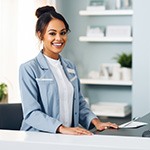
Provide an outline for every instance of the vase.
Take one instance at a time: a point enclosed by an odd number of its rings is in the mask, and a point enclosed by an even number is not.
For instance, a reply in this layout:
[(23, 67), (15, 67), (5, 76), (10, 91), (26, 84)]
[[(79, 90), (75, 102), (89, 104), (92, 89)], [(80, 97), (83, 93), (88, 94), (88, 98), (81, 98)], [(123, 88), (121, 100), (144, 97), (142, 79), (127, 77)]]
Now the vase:
[(1, 100), (0, 99), (0, 103), (8, 103), (8, 94), (6, 97)]
[(133, 69), (124, 67), (122, 68), (121, 69), (121, 80), (126, 81), (131, 81), (132, 77), (132, 70)]

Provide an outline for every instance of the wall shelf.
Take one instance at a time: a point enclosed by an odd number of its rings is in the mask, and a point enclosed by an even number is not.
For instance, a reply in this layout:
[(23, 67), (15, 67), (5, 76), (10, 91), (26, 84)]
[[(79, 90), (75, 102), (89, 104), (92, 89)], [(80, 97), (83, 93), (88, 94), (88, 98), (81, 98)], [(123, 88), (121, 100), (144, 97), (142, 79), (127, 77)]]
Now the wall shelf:
[(119, 15), (133, 15), (133, 10), (112, 10), (98, 11), (92, 11), (82, 10), (78, 12), (80, 13), (79, 14), (83, 16), (103, 16), (110, 15), (108, 16)]
[(131, 37), (94, 37), (80, 36), (79, 39), (79, 41), (86, 42), (132, 42), (133, 40), (133, 38)]
[[(120, 49), (128, 47), (129, 51), (132, 49), (132, 43), (133, 41), (132, 32), (129, 34), (124, 34), (124, 37), (117, 33), (115, 38), (115, 33), (110, 36), (107, 32), (107, 27), (112, 25), (121, 26), (130, 26), (132, 31), (132, 24), (131, 20), (133, 16), (133, 12), (134, 13), (132, 9), (120, 10), (103, 10), (99, 11), (95, 10), (89, 10), (91, 11), (84, 9), (86, 10), (79, 10), (78, 12), (81, 18), (82, 17), (88, 17), (84, 19), (83, 20), (87, 22), (85, 25), (92, 28), (92, 26), (99, 27), (103, 30), (104, 36), (96, 36), (88, 34), (88, 27), (87, 30), (85, 28), (85, 34), (81, 34), (78, 38), (80, 42), (85, 42), (85, 47), (86, 45), (88, 50), (93, 46), (94, 48), (94, 43), (96, 44), (94, 49), (97, 49), (97, 47), (100, 47), (100, 49), (104, 50), (104, 54), (103, 51), (102, 52), (96, 51), (96, 58), (98, 58), (100, 53), (103, 55), (99, 57), (103, 58), (102, 59), (101, 63), (105, 63), (109, 60), (102, 57), (104, 57), (108, 58), (112, 59), (116, 52), (120, 54)], [(87, 77), (88, 78), (82, 78), (81, 77), (80, 82), (83, 87), (83, 94), (85, 94), (89, 99), (91, 103), (91, 104), (95, 102), (95, 96), (97, 99), (96, 101), (102, 101), (102, 102), (107, 100), (111, 102), (119, 101), (123, 99), (123, 101), (130, 104), (132, 100), (132, 89), (133, 81), (113, 80), (109, 79), (107, 80), (100, 78), (96, 79), (92, 79)], [(110, 55), (107, 56), (107, 52), (106, 54), (105, 50), (112, 50)], [(90, 73), (91, 70), (86, 71)], [(92, 46), (89, 49), (88, 46)], [(99, 90), (103, 90), (100, 93)], [(96, 113), (95, 111), (96, 115), (100, 115)], [(118, 31), (119, 31), (119, 27), (118, 27)], [(94, 87), (96, 87), (96, 91), (95, 89)], [(124, 97), (126, 98), (124, 101)], [(108, 88), (109, 90), (105, 89)]]
[(88, 79), (84, 78), (81, 78), (80, 80), (81, 84), (94, 85), (109, 85), (124, 86), (132, 86), (132, 81), (121, 81), (107, 80), (94, 79), (90, 79), (86, 78)]

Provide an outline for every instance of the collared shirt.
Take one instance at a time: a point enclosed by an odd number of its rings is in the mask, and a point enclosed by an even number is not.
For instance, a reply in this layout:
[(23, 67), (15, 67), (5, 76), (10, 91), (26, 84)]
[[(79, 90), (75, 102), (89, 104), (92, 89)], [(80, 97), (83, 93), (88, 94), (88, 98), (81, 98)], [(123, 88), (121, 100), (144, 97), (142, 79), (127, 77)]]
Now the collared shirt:
[(64, 125), (70, 127), (72, 122), (72, 112), (73, 96), (73, 88), (72, 84), (69, 81), (65, 74), (61, 64), (60, 59), (58, 60), (53, 59), (44, 55), (48, 61), (49, 66), (51, 69), (53, 73), (56, 80), (58, 87), (59, 95), (60, 109), (59, 107), (60, 111), (60, 121), (62, 121)]

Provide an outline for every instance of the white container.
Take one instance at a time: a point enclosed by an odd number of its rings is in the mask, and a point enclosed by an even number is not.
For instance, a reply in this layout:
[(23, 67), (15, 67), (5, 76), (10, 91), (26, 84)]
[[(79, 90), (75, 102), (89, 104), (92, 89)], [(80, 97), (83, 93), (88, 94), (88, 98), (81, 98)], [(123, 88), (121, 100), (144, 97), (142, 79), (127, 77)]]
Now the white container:
[(119, 63), (103, 63), (102, 65), (101, 63), (100, 70), (100, 79), (111, 80), (120, 80), (121, 78), (121, 73), (120, 69), (121, 67)]
[(132, 70), (133, 69), (124, 67), (122, 68), (121, 69), (121, 79), (124, 81), (130, 81), (132, 78)]
[(99, 102), (91, 105), (91, 110), (98, 116), (104, 116), (119, 117), (124, 117), (130, 114), (131, 112), (131, 107), (128, 103), (124, 103), (108, 102)]
[(121, 37), (119, 38), (124, 37), (131, 37), (131, 26), (129, 25), (108, 25), (106, 28), (106, 37)]
[(87, 6), (86, 10), (89, 11), (104, 11), (106, 9), (105, 6)]
[(115, 3), (115, 7), (116, 9), (120, 9), (121, 7), (121, 0), (116, 0)]
[(113, 66), (113, 71), (112, 80), (121, 80), (121, 65), (120, 64), (116, 64), (114, 65)]

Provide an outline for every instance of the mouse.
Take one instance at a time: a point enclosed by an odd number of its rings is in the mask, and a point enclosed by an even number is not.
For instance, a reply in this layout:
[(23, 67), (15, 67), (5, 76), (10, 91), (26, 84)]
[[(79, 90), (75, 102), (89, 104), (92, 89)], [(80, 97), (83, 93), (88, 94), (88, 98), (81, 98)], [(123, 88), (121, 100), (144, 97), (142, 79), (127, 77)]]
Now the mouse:
[(147, 130), (143, 132), (142, 137), (149, 137), (150, 139), (150, 130)]

